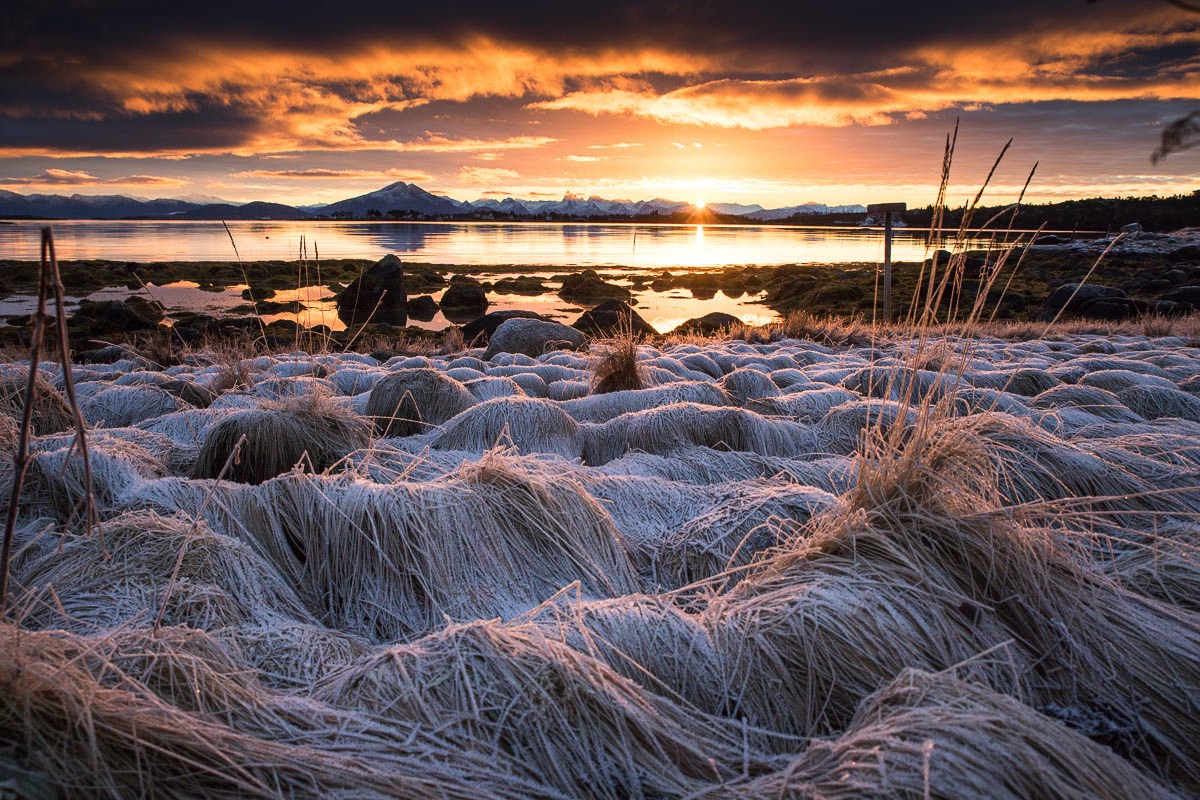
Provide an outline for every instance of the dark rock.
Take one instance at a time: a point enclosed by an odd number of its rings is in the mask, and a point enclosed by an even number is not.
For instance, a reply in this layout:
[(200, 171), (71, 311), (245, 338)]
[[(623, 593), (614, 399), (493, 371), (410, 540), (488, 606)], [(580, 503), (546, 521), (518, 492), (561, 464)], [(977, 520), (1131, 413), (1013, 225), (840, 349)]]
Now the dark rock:
[(521, 318), (549, 321), (549, 318), (531, 311), (519, 310), (505, 310), (493, 312), (477, 317), (462, 326), (461, 332), (466, 343), (471, 344), (488, 344), (491, 336), (502, 323), (508, 319)]
[(1102, 298), (1090, 300), (1079, 307), (1077, 313), (1081, 316), (1093, 319), (1112, 321), (1122, 321), (1136, 316), (1138, 312), (1136, 304), (1129, 298), (1119, 297), (1112, 298)]
[(125, 299), (124, 303), (141, 315), (155, 322), (161, 322), (165, 317), (165, 309), (162, 303), (156, 300), (148, 300), (136, 294)]
[(1034, 244), (1039, 245), (1061, 245), (1070, 244), (1071, 238), (1051, 234), (1044, 234), (1035, 239)]
[(572, 325), (590, 336), (602, 338), (616, 336), (631, 330), (635, 338), (657, 335), (657, 331), (626, 303), (620, 300), (610, 299), (583, 313)]
[(1178, 316), (1185, 315), (1193, 310), (1193, 305), (1186, 303), (1179, 303), (1167, 300), (1157, 300), (1149, 302), (1149, 313), (1161, 316)]
[(145, 316), (135, 306), (117, 300), (101, 301), (82, 300), (75, 314), (69, 319), (69, 325), (73, 332), (92, 336), (155, 329), (158, 325), (158, 321)]
[(1003, 309), (1014, 311), (1020, 311), (1025, 309), (1026, 305), (1026, 299), (1024, 294), (1010, 290), (1006, 292), (1002, 289), (994, 288), (989, 291), (986, 302), (988, 307), (994, 307), (998, 306)]
[(529, 276), (521, 276), (514, 278), (502, 278), (496, 281), (493, 287), (493, 292), (504, 294), (513, 294), (531, 296), (535, 296), (548, 293), (549, 289), (543, 284), (541, 279)]
[(736, 316), (722, 312), (712, 312), (701, 317), (690, 319), (675, 328), (672, 332), (676, 334), (709, 336), (737, 325), (741, 325), (742, 321)]
[(1171, 250), (1169, 254), (1172, 258), (1183, 261), (1200, 261), (1200, 244), (1189, 244)]
[(565, 276), (558, 294), (564, 299), (574, 302), (587, 303), (610, 299), (626, 301), (632, 298), (628, 289), (603, 281), (595, 270), (587, 269), (580, 273)]
[(1161, 299), (1178, 303), (1188, 303), (1194, 306), (1200, 306), (1200, 286), (1191, 285), (1179, 287), (1163, 295)]
[(427, 322), (433, 319), (439, 308), (437, 302), (429, 295), (423, 295), (410, 299), (408, 303), (408, 312), (414, 319)]
[(1188, 279), (1188, 273), (1181, 269), (1176, 268), (1164, 272), (1160, 277), (1160, 279), (1168, 282), (1172, 285), (1185, 285)]
[(668, 271), (664, 270), (661, 274), (650, 283), (650, 288), (655, 291), (662, 292), (667, 291), (676, 286), (676, 276), (674, 276)]
[(1065, 316), (1077, 314), (1084, 305), (1095, 300), (1119, 298), (1125, 297), (1125, 292), (1119, 288), (1100, 285), (1086, 284), (1082, 286), (1073, 283), (1061, 285), (1053, 291), (1044, 303), (1039, 313), (1039, 319), (1050, 320), (1061, 312)]
[[(369, 319), (374, 321), (391, 322), (406, 314), (407, 298), (403, 265), (397, 256), (389, 254), (370, 267), (338, 294), (336, 300), (339, 318), (347, 324), (361, 324)], [(406, 320), (397, 324), (405, 324)]]
[(484, 289), (480, 285), (476, 284), (454, 282), (447, 288), (440, 301), (440, 305), (443, 311), (449, 310), (474, 310), (481, 311), (489, 305)]

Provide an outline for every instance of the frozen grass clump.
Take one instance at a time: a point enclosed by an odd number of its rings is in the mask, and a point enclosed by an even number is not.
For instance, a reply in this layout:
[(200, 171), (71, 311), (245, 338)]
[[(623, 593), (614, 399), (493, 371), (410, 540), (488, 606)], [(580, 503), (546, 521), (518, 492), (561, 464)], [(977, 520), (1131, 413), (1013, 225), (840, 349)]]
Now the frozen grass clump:
[(186, 406), (179, 399), (163, 389), (146, 385), (113, 386), (86, 399), (80, 399), (80, 410), (85, 420), (91, 425), (113, 428), (130, 426), (180, 410)]
[(548, 603), (526, 616), (550, 637), (602, 661), (616, 672), (652, 693), (678, 700), (707, 714), (719, 715), (722, 696), (723, 673), (708, 632), (694, 617), (676, 606), (666, 596), (637, 594), (606, 600), (580, 602), (568, 593), (557, 602)]
[(526, 394), (512, 378), (497, 376), (483, 376), (474, 379), (466, 380), (463, 385), (475, 399), (481, 402), (499, 397), (506, 397)]
[(1063, 385), (1044, 392), (1032, 398), (1029, 403), (1031, 408), (1050, 410), (1083, 411), (1105, 420), (1116, 422), (1136, 422), (1145, 419), (1132, 411), (1113, 393), (1097, 388), (1078, 385)]
[(386, 713), (388, 717), (436, 729), (448, 740), (470, 749), (496, 749), (527, 769), (527, 778), (546, 782), (565, 796), (621, 799), (650, 796), (682, 796), (740, 773), (744, 767), (763, 768), (755, 749), (745, 750), (739, 726), (700, 716), (639, 687), (596, 658), (553, 639), (536, 626), (479, 621), (464, 625), (454, 625), (414, 643), (392, 647), (325, 679), (314, 692), (319, 700), (343, 708)]
[(529, 609), (576, 581), (586, 597), (613, 597), (638, 591), (639, 583), (626, 546), (608, 514), (572, 478), (528, 465), (518, 456), (492, 453), (477, 463), (464, 464), (455, 475), (427, 482), (401, 481), (385, 486), (354, 480), (352, 476), (329, 477), (287, 476), (260, 487), (256, 502), (243, 514), (251, 536), (323, 623), (372, 641), (389, 642), (427, 634), (449, 619), (464, 620), (509, 617)]
[(623, 414), (683, 402), (712, 406), (729, 406), (730, 401), (726, 393), (710, 382), (684, 381), (647, 389), (619, 391), (567, 400), (562, 403), (562, 408), (577, 421), (599, 423), (608, 421)]
[(917, 423), (918, 413), (908, 405), (889, 400), (871, 399), (872, 400), (846, 402), (829, 409), (813, 428), (816, 440), (815, 451), (835, 455), (850, 455), (858, 452), (870, 436), (889, 437), (911, 428)]
[(25, 563), (18, 578), (27, 592), (42, 599), (26, 608), (25, 625), (35, 628), (66, 627), (79, 633), (102, 631), (137, 622), (152, 623), (163, 608), (163, 623), (212, 630), (242, 623), (284, 619), (313, 621), (291, 589), (273, 568), (243, 542), (211, 531), (207, 526), (179, 517), (164, 517), (149, 511), (129, 512), (104, 523), (102, 532), (70, 537), (57, 548), (49, 548), (41, 557)]
[(984, 797), (1013, 800), (1035, 797), (1082, 797), (1110, 800), (1137, 797), (1164, 799), (1178, 797), (1168, 787), (1144, 774), (1108, 749), (1019, 701), (949, 673), (906, 670), (862, 703), (845, 733), (814, 741), (783, 770), (749, 781), (721, 786), (700, 794), (698, 798), (810, 797), (831, 798), (946, 798)]
[(318, 400), (285, 405), (277, 408), (246, 410), (227, 416), (208, 430), (192, 471), (195, 478), (215, 478), (219, 476), (243, 483), (258, 484), (298, 467), (318, 472), (326, 470), (350, 452), (366, 446), (371, 438), (371, 425), (361, 417)]
[(769, 418), (735, 407), (717, 408), (691, 403), (677, 403), (648, 410), (624, 414), (607, 422), (585, 428), (584, 462), (591, 465), (601, 465), (632, 451), (666, 454), (682, 447), (699, 446), (771, 456), (798, 456), (815, 451), (815, 440), (810, 427), (789, 421)]
[(859, 396), (854, 393), (838, 387), (822, 387), (787, 393), (747, 404), (747, 409), (766, 415), (791, 417), (799, 422), (812, 424), (821, 420), (831, 409), (840, 405), (858, 400)]
[[(21, 501), (26, 510), (38, 508), (66, 526), (86, 520), (83, 515), (89, 492), (83, 457), (72, 435), (63, 434), (37, 443), (31, 449), (29, 466)], [(167, 473), (166, 465), (143, 443), (105, 431), (94, 433), (89, 440), (91, 476), (91, 497), (98, 509), (106, 513), (119, 512), (129, 500), (130, 493), (139, 481), (164, 477)]]
[(560, 455), (568, 459), (580, 457), (583, 437), (578, 424), (558, 404), (548, 400), (516, 395), (489, 400), (474, 406), (447, 422), (433, 442), (436, 449), (482, 452), (499, 443), (509, 443), (524, 453), (547, 453)]
[(749, 401), (775, 397), (780, 394), (780, 390), (769, 375), (758, 370), (746, 368), (739, 368), (725, 375), (719, 380), (717, 385), (727, 394), (736, 405), (744, 405)]
[(1118, 392), (1119, 399), (1135, 413), (1149, 420), (1170, 417), (1180, 418), (1192, 422), (1200, 423), (1200, 398), (1174, 388), (1148, 384), (1139, 386), (1131, 386)]
[(383, 437), (396, 437), (422, 433), (438, 426), (475, 404), (476, 400), (461, 383), (432, 368), (408, 368), (392, 372), (377, 382), (370, 392), (366, 409), (367, 416), (373, 419), (376, 428)]

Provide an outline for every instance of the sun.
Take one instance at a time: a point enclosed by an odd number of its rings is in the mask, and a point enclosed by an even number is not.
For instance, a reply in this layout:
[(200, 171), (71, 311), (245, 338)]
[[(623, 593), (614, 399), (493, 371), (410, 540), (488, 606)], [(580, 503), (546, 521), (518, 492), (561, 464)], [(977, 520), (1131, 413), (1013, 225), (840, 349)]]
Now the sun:
[(697, 210), (704, 210), (706, 207), (706, 201), (702, 199), (698, 199), (694, 204), (694, 208)]

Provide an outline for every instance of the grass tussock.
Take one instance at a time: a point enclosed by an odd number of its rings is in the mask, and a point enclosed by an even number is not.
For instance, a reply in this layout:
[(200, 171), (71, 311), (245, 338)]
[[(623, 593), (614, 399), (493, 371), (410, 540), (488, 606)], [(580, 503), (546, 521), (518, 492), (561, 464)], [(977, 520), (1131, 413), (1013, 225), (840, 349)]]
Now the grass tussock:
[[(75, 423), (72, 412), (61, 394), (40, 373), (35, 376), (32, 416), (32, 432), (37, 435), (58, 433), (71, 429)], [(7, 365), (0, 373), (0, 414), (19, 423), (25, 406), (29, 370)]]
[(471, 392), (458, 381), (433, 368), (411, 368), (396, 371), (379, 380), (371, 390), (366, 407), (366, 415), (373, 419), (376, 430), (384, 437), (398, 437), (428, 432), (474, 405), (476, 401)]
[(620, 334), (597, 345), (600, 351), (593, 361), (592, 367), (591, 394), (603, 394), (631, 390), (641, 390), (646, 386), (638, 361), (638, 344), (631, 332), (628, 336)]
[(274, 407), (241, 411), (224, 418), (208, 430), (191, 473), (196, 478), (224, 478), (242, 483), (257, 484), (296, 468), (322, 473), (351, 452), (367, 446), (371, 438), (371, 426), (362, 418), (322, 400), (315, 394), (279, 401)]

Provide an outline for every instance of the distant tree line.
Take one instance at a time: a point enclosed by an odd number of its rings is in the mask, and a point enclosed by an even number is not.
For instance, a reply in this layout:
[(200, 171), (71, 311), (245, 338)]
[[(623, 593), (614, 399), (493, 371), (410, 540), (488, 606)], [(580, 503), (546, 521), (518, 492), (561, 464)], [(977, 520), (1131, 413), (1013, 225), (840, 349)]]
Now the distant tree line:
[[(1041, 205), (1024, 205), (1017, 212), (1010, 226), (1019, 229), (1036, 229), (1043, 226), (1048, 230), (1113, 232), (1130, 223), (1140, 223), (1146, 231), (1167, 232), (1190, 226), (1200, 226), (1200, 189), (1188, 195), (1084, 199)], [(904, 214), (905, 223), (918, 227), (929, 227), (934, 208), (930, 206), (923, 209), (913, 209)], [(972, 221), (977, 225), (982, 224), (1005, 207), (977, 208)], [(944, 220), (944, 227), (958, 227), (964, 214), (962, 208), (946, 210)], [(1006, 227), (1012, 214), (1004, 214), (1001, 219)]]

